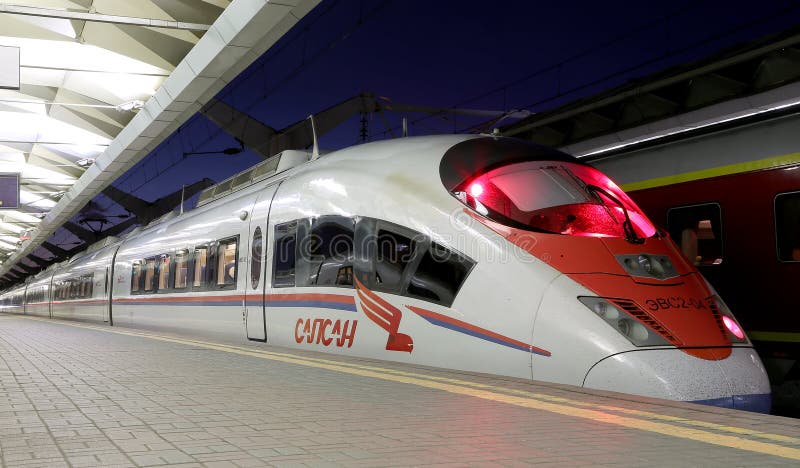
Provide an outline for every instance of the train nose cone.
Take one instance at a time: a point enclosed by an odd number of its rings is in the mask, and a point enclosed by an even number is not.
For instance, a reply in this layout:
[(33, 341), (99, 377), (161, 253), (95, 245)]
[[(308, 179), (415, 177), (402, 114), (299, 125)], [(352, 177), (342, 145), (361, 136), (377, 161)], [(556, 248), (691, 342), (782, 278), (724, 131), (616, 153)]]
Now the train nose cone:
[(659, 349), (631, 351), (607, 357), (594, 365), (587, 374), (584, 381), (584, 387), (724, 407), (764, 413), (768, 413), (771, 406), (771, 392), (766, 372), (757, 354), (750, 348), (734, 348), (730, 356), (725, 359), (716, 361), (695, 358), (678, 349)]

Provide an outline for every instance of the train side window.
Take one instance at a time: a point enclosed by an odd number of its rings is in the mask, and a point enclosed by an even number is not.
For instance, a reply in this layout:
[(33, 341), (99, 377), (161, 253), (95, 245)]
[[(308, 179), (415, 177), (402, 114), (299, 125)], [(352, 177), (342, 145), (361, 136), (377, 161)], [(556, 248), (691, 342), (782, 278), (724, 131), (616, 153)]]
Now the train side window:
[(672, 238), (680, 247), (684, 255), (695, 265), (714, 265), (721, 264), (723, 260), (723, 243), (721, 213), (720, 205), (716, 203), (707, 203), (698, 205), (672, 208), (667, 212), (668, 229)]
[(800, 192), (778, 194), (774, 200), (777, 255), (779, 260), (783, 262), (796, 262), (800, 261)]
[(157, 288), (159, 291), (166, 290), (170, 289), (169, 281), (170, 277), (171, 263), (172, 260), (170, 255), (165, 254), (160, 256), (159, 260), (158, 275), (158, 283)]
[(175, 276), (173, 284), (174, 289), (186, 289), (188, 285), (188, 271), (189, 255), (188, 250), (181, 250), (175, 253), (175, 263), (174, 274)]
[(223, 240), (218, 243), (216, 259), (217, 264), (216, 273), (216, 285), (218, 288), (231, 289), (235, 287), (237, 276), (238, 240), (238, 235), (234, 238)]
[(298, 220), (281, 224), (275, 226), (275, 246), (273, 254), (274, 261), (273, 280), (273, 287), (291, 287), (295, 286), (295, 276), (296, 256), (297, 236)]
[(88, 298), (92, 297), (93, 293), (94, 279), (94, 275), (92, 274), (88, 274), (90, 275), (85, 275), (83, 279), (84, 280), (85, 288), (85, 293), (84, 298)]
[(300, 251), (302, 260), (297, 264), (297, 286), (327, 286), (353, 288), (354, 231), (355, 223), (353, 218), (338, 216), (323, 216), (312, 220), (307, 236), (303, 236)]
[(413, 274), (407, 289), (407, 295), (441, 304), (447, 306), (451, 306), (461, 286), (474, 265), (473, 261), (465, 256), (435, 243), (431, 243)]
[(144, 271), (144, 288), (143, 288), (145, 292), (150, 292), (154, 291), (155, 287), (156, 267), (156, 258), (150, 258), (145, 260)]
[(200, 289), (204, 288), (206, 284), (207, 262), (207, 256), (208, 248), (205, 246), (198, 246), (200, 247), (195, 247), (193, 257), (193, 272), (192, 289)]
[(143, 263), (137, 260), (132, 263), (131, 288), (131, 293), (137, 293), (141, 290)]
[(251, 246), (251, 285), (253, 289), (257, 289), (260, 281), (262, 265), (262, 257), (264, 250), (264, 241), (261, 228), (257, 226), (254, 231)]

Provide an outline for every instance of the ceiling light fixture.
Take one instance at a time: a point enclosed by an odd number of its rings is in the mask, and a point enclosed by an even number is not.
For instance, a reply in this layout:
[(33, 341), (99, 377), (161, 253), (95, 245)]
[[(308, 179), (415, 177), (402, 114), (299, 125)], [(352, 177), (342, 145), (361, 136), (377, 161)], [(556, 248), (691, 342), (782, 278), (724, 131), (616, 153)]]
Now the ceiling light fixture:
[(135, 113), (139, 111), (144, 105), (144, 101), (140, 100), (131, 100), (120, 104), (115, 107), (120, 112), (131, 112)]
[(75, 161), (75, 164), (80, 167), (84, 168), (88, 168), (90, 166), (95, 162), (95, 158), (86, 158)]

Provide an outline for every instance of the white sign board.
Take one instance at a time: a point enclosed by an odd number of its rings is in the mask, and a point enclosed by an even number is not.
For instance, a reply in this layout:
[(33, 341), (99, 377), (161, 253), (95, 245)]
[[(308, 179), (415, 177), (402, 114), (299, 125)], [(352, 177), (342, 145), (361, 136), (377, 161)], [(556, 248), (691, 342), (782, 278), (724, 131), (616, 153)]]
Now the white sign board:
[(20, 50), (18, 47), (0, 46), (0, 89), (19, 89), (20, 85)]

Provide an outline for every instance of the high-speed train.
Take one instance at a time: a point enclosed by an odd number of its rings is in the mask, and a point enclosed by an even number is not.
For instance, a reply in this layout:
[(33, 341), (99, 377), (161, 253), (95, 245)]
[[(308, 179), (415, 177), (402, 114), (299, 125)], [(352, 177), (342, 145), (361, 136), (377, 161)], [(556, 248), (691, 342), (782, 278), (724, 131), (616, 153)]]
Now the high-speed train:
[(669, 238), (654, 225), (619, 187), (601, 172), (563, 153), (514, 139), (491, 136), (453, 135), (398, 139), (361, 145), (318, 157), (302, 151), (286, 151), (203, 192), (195, 209), (158, 220), (119, 239), (106, 241), (2, 294), (5, 311), (42, 316), (86, 320), (229, 339), (264, 341), (279, 346), (495, 374), (763, 412), (770, 411), (770, 389), (762, 363), (728, 307)]

